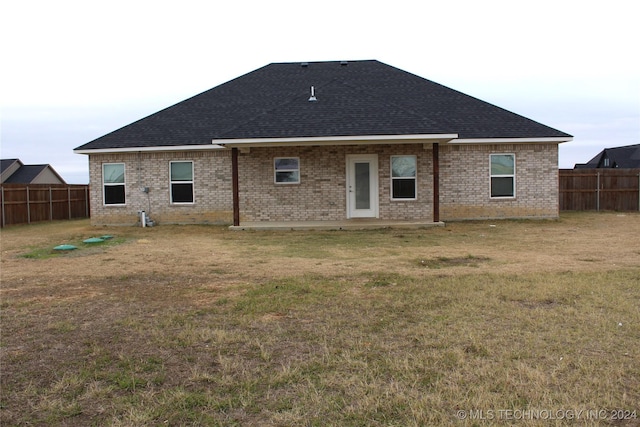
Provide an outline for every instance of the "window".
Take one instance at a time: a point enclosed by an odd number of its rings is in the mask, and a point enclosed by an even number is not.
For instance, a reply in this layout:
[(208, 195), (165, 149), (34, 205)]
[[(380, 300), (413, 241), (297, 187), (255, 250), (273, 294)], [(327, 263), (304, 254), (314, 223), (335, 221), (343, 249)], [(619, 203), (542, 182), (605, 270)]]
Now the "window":
[(300, 184), (300, 177), (299, 158), (295, 157), (290, 157), (286, 158), (274, 158), (274, 179), (276, 184)]
[(416, 199), (417, 188), (416, 171), (416, 156), (391, 156), (391, 199)]
[(125, 205), (125, 167), (124, 163), (105, 163), (103, 166), (103, 200), (105, 205)]
[(491, 187), (490, 192), (491, 198), (498, 198), (515, 197), (515, 154), (490, 154), (490, 171)]
[(171, 203), (194, 203), (193, 184), (193, 162), (189, 161), (175, 161), (170, 163), (170, 181)]

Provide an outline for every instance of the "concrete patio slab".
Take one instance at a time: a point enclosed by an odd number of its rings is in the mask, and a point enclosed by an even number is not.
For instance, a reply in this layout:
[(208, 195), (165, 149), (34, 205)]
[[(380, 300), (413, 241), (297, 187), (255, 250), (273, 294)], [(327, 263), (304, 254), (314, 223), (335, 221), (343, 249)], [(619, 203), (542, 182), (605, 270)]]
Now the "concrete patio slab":
[(388, 228), (408, 228), (412, 229), (438, 227), (445, 226), (444, 222), (406, 221), (390, 221), (374, 219), (348, 219), (339, 221), (288, 221), (266, 222), (243, 222), (238, 226), (230, 226), (229, 228), (236, 231), (249, 230), (347, 230), (381, 229)]

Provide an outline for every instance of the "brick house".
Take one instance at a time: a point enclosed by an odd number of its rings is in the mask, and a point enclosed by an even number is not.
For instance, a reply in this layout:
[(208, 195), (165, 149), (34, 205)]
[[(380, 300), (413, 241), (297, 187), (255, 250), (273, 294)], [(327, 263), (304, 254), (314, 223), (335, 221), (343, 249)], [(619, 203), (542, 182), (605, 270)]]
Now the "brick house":
[(572, 140), (570, 135), (428, 80), (377, 61), (273, 63), (193, 97), (76, 148), (74, 152), (89, 155), (93, 224), (136, 224), (143, 209), (158, 223), (229, 223), (241, 227), (277, 222), (294, 223), (407, 222), (426, 224), (450, 220), (493, 218), (556, 218), (558, 214), (558, 144)]

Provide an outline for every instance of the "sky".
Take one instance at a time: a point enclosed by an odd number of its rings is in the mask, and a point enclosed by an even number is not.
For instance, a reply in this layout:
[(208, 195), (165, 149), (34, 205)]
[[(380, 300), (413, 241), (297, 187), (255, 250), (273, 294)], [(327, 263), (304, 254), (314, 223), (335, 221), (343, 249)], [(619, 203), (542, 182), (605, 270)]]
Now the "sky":
[(1, 2), (0, 13), (0, 158), (19, 158), (24, 164), (49, 164), (70, 184), (88, 184), (88, 156), (72, 153), (76, 147), (187, 98), (273, 62), (375, 59), (460, 91), (573, 135), (575, 140), (559, 145), (559, 166), (566, 169), (587, 161), (606, 148), (640, 143), (640, 61), (637, 56), (640, 31), (635, 0), (593, 1), (589, 0), (453, 1), (407, 0), (386, 1), (364, 0), (291, 1), (287, 0), (204, 1), (120, 0), (101, 2), (66, 0), (22, 0)]

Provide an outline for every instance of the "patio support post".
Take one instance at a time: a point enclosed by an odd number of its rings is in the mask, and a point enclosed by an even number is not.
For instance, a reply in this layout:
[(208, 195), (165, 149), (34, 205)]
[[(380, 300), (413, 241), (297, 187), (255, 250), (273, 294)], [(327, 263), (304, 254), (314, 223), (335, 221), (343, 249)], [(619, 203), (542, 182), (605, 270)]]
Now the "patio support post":
[(238, 148), (234, 147), (232, 149), (232, 182), (233, 204), (233, 226), (240, 226), (239, 197), (239, 183), (238, 160)]
[(433, 177), (433, 222), (440, 222), (439, 203), (439, 143), (433, 143), (432, 146)]

